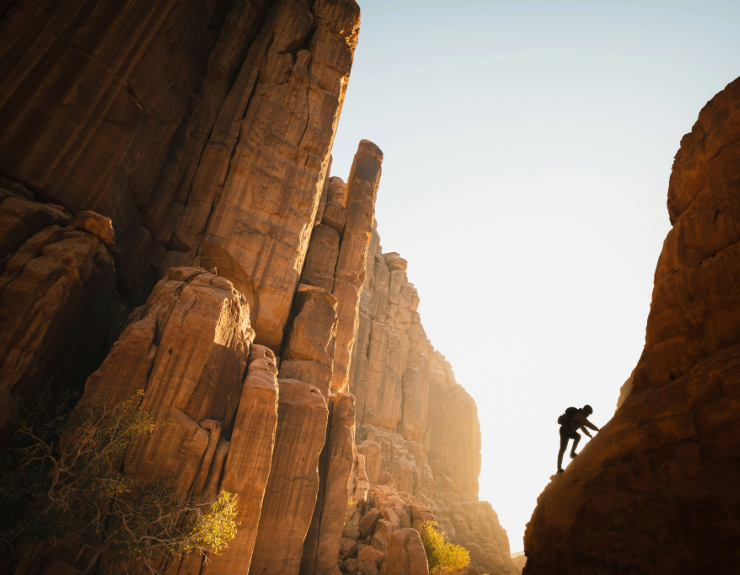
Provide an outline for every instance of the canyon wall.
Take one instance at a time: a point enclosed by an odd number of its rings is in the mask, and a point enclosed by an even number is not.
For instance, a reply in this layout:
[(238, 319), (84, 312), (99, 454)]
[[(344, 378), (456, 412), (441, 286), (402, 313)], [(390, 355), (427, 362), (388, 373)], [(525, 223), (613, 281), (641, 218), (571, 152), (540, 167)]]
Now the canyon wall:
[[(478, 480), (481, 464), (481, 438), (476, 403), (457, 382), (451, 366), (426, 337), (417, 308), (420, 301), (417, 291), (407, 278), (407, 262), (395, 252), (383, 253), (378, 233), (374, 230), (369, 249), (359, 312), (358, 334), (351, 366), (350, 389), (356, 398), (356, 442), (376, 503), (391, 498), (401, 516), (413, 517), (415, 509), (433, 515), (450, 540), (469, 549), (473, 566), (489, 574), (520, 572), (511, 561), (508, 537), (490, 503), (478, 501)], [(379, 509), (387, 516), (386, 505), (378, 504)], [(396, 520), (390, 515), (390, 524)]]
[(684, 137), (675, 158), (668, 191), (668, 210), (673, 227), (667, 235), (656, 269), (651, 311), (648, 317), (644, 352), (624, 390), (618, 411), (561, 475), (554, 477), (539, 498), (525, 536), (526, 574), (570, 575), (653, 574), (687, 575), (696, 573), (731, 574), (740, 572), (740, 415), (740, 79), (731, 83), (705, 106), (691, 132)]
[[(9, 445), (12, 407), (19, 398), (32, 402), (41, 389), (82, 393), (76, 409), (133, 398), (159, 421), (171, 423), (126, 451), (122, 469), (147, 482), (175, 476), (174, 490), (183, 497), (226, 490), (236, 496), (238, 535), (218, 556), (157, 557), (156, 570), (173, 574), (335, 575), (341, 572), (428, 575), (428, 563), (412, 520), (436, 518), (451, 540), (469, 547), (475, 566), (491, 574), (517, 572), (509, 557), (508, 539), (490, 505), (477, 499), (480, 464), (480, 433), (475, 402), (454, 379), (451, 367), (426, 339), (417, 310), (418, 296), (405, 275), (406, 262), (395, 253), (382, 254), (373, 219), (384, 154), (373, 142), (360, 141), (348, 179), (329, 178), (332, 148), (359, 33), (360, 11), (354, 0), (21, 0), (0, 5), (0, 406), (0, 445)], [(111, 573), (108, 557), (72, 543), (29, 565), (27, 573)], [(347, 539), (347, 517), (360, 525)], [(14, 557), (3, 557), (0, 570), (7, 569)]]

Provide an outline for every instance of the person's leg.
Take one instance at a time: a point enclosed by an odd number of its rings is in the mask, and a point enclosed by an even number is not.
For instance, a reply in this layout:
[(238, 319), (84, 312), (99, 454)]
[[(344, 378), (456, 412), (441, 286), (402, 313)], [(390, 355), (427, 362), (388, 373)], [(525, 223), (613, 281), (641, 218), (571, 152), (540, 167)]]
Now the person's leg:
[(569, 439), (569, 436), (566, 430), (561, 425), (560, 432), (560, 447), (558, 455), (558, 468), (557, 466), (558, 471), (562, 471), (562, 461), (565, 450), (566, 450)]
[(576, 432), (574, 432), (574, 440), (571, 451), (571, 458), (575, 457), (577, 455), (576, 452), (577, 445), (578, 445), (581, 438), (580, 434)]

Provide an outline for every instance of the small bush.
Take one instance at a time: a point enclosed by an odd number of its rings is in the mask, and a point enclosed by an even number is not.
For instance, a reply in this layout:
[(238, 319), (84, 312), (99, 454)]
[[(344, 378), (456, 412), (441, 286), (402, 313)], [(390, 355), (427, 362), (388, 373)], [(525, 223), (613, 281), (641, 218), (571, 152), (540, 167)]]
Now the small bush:
[(355, 505), (353, 496), (347, 502), (345, 518), (345, 522), (342, 537), (350, 539), (358, 540), (360, 536), (359, 529), (359, 513)]
[(416, 521), (412, 527), (419, 532), (426, 554), (431, 574), (442, 575), (451, 571), (465, 567), (470, 563), (470, 553), (465, 547), (448, 542), (444, 537), (444, 533), (440, 532), (436, 521)]
[(16, 414), (15, 446), (0, 455), (0, 545), (5, 555), (17, 557), (14, 574), (21, 575), (32, 559), (48, 552), (63, 541), (91, 549), (96, 558), (104, 553), (111, 563), (139, 571), (155, 572), (156, 559), (163, 554), (182, 556), (194, 551), (219, 551), (236, 535), (236, 505), (234, 496), (222, 491), (218, 497), (185, 498), (173, 490), (175, 476), (146, 484), (121, 472), (121, 462), (128, 447), (141, 436), (154, 434), (158, 427), (151, 415), (138, 408), (141, 392), (128, 400), (111, 405), (103, 401), (70, 412), (72, 397), (52, 403), (48, 395), (42, 396), (36, 408)]

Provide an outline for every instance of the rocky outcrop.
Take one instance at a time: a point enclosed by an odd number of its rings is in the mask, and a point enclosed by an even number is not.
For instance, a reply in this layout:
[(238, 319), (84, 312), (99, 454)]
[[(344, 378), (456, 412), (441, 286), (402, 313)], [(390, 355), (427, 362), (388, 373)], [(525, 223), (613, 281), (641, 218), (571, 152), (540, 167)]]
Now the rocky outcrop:
[(6, 426), (13, 400), (33, 397), (42, 386), (54, 395), (67, 390), (81, 391), (86, 379), (102, 360), (106, 351), (106, 337), (114, 312), (115, 275), (113, 258), (107, 249), (114, 243), (109, 220), (91, 212), (74, 217), (56, 206), (36, 202), (29, 191), (3, 180), (0, 189), (0, 342), (0, 428)]
[[(219, 574), (248, 573), (259, 526), (265, 489), (271, 471), (275, 434), (278, 417), (278, 397), (277, 370), (273, 353), (263, 346), (253, 345), (250, 352), (248, 373), (243, 386), (232, 434), (230, 440), (219, 437), (218, 449), (227, 454), (224, 465), (223, 456), (213, 458), (206, 488), (212, 494), (221, 489), (238, 496), (238, 513), (235, 519), (239, 527), (236, 536), (222, 553), (211, 556), (206, 571), (210, 575)], [(220, 469), (223, 469), (223, 479), (218, 483)]]
[[(18, 1), (0, 9), (0, 173), (12, 179), (0, 181), (0, 428), (6, 422), (10, 401), (50, 383), (53, 392), (85, 388), (79, 409), (102, 398), (114, 403), (141, 394), (140, 406), (158, 420), (175, 423), (128, 450), (122, 469), (146, 481), (174, 475), (180, 495), (226, 490), (236, 495), (239, 531), (227, 550), (208, 559), (196, 555), (168, 565), (169, 573), (336, 574), (337, 570), (392, 573), (424, 573), (417, 538), (408, 530), (412, 516), (437, 518), (453, 539), (469, 545), (477, 563), (507, 570), (508, 544), (493, 511), (477, 500), (480, 442), (475, 404), (425, 337), (416, 308), (418, 299), (399, 255), (381, 253), (373, 225), (383, 154), (373, 142), (361, 141), (347, 181), (329, 175), (332, 147), (358, 37), (360, 13), (355, 0), (130, 0), (121, 4), (92, 0)], [(50, 559), (43, 573), (75, 572), (64, 554)], [(343, 537), (348, 504), (362, 543)], [(85, 549), (74, 563), (90, 562)]]
[[(172, 268), (157, 285), (146, 304), (133, 313), (126, 328), (99, 369), (89, 378), (81, 402), (83, 406), (103, 398), (113, 403), (130, 398), (143, 391), (140, 406), (160, 421), (170, 421), (176, 424), (164, 427), (151, 439), (142, 439), (126, 455), (125, 467), (129, 472), (148, 480), (178, 474), (177, 490), (189, 494), (200, 477), (200, 486), (205, 487), (220, 437), (231, 438), (241, 397), (250, 343), (254, 336), (249, 324), (249, 310), (244, 299), (227, 280), (195, 268)], [(213, 471), (220, 476), (220, 470)]]
[(389, 575), (429, 575), (427, 559), (419, 534), (415, 529), (405, 528), (394, 531), (391, 537), (389, 549), (388, 572)]
[(527, 558), (523, 551), (521, 551), (516, 553), (512, 554), (512, 560), (515, 566), (521, 571), (525, 567)]
[(318, 459), (325, 440), (328, 410), (324, 399), (318, 389), (306, 383), (293, 380), (279, 380), (280, 393), (277, 429), (272, 464), (259, 523), (259, 528), (249, 573), (253, 575), (298, 575), (304, 542), (313, 514), (319, 487)]
[(541, 495), (525, 535), (526, 574), (647, 574), (736, 573), (740, 568), (740, 526), (738, 519), (740, 496), (740, 444), (735, 440), (740, 430), (740, 315), (740, 198), (737, 184), (740, 174), (740, 80), (735, 80), (705, 106), (691, 132), (683, 138), (673, 166), (668, 193), (668, 208), (673, 226), (666, 239), (657, 266), (645, 348), (633, 374), (631, 391), (612, 419), (561, 476), (555, 477)]
[[(374, 214), (375, 202), (381, 173), (382, 153), (379, 148), (367, 140), (362, 140), (354, 159), (347, 186), (347, 213), (336, 266), (333, 294), (338, 300), (337, 312), (338, 324), (333, 367), (332, 390), (342, 392), (347, 388), (348, 376), (358, 322), (358, 309), (361, 289), (363, 285)], [(334, 193), (335, 187), (330, 183), (329, 191), (332, 195), (327, 202), (327, 209), (339, 204), (334, 200), (340, 200), (342, 195)], [(328, 210), (324, 211), (324, 219), (326, 219)]]
[(189, 198), (177, 223), (174, 247), (197, 258), (205, 268), (217, 267), (251, 301), (258, 341), (278, 350), (288, 318), (293, 294), (297, 286), (330, 161), (330, 151), (346, 88), (359, 26), (359, 9), (353, 0), (322, 0), (312, 3), (299, 0), (287, 0), (272, 4), (259, 36), (244, 61), (234, 86), (234, 106), (225, 106), (209, 145), (214, 151), (195, 176)]
[(339, 393), (334, 395), (331, 402), (330, 425), (327, 431), (327, 439), (319, 466), (321, 484), (310, 529), (305, 539), (300, 575), (319, 575), (332, 572), (336, 567), (339, 557), (348, 501), (351, 497), (349, 492), (354, 459), (355, 398), (350, 394)]
[(414, 504), (418, 518), (435, 518), (448, 538), (470, 550), (472, 563), (484, 572), (513, 574), (517, 571), (510, 558), (508, 538), (490, 504), (478, 501), (478, 476), (480, 472), (480, 430), (475, 402), (455, 380), (452, 368), (442, 355), (435, 351), (425, 334), (418, 311), (419, 297), (406, 275), (407, 262), (395, 252), (382, 253), (377, 232), (372, 232), (359, 311), (359, 321), (348, 389), (357, 397), (357, 449), (370, 484), (392, 486), (396, 499), (406, 498), (405, 508), (374, 517), (372, 504), (358, 503), (364, 514), (360, 520), (360, 536), (386, 553), (389, 538), (396, 529), (409, 526)]
[(353, 0), (251, 0), (133, 1), (120, 8), (82, 0), (42, 3), (23, 0), (10, 6), (0, 21), (0, 74), (5, 80), (0, 88), (0, 121), (5, 128), (0, 139), (0, 171), (29, 187), (44, 199), (64, 206), (68, 211), (93, 210), (112, 219), (121, 258), (116, 267), (119, 293), (129, 308), (143, 301), (157, 278), (157, 269), (193, 264), (219, 268), (246, 295), (263, 340), (277, 351), (305, 256), (311, 230), (330, 163), (330, 152), (347, 84), (359, 28), (359, 8)]
[[(177, 2), (173, 0), (137, 1), (121, 5), (70, 0), (52, 3), (25, 0), (12, 4), (0, 21), (0, 77), (5, 78), (0, 89), (0, 122), (5, 127), (0, 138), (0, 168), (6, 175), (23, 182), (44, 199), (64, 206), (70, 211), (93, 210), (112, 219), (122, 257), (117, 270), (120, 290), (141, 294), (143, 276), (149, 259), (158, 257), (152, 241), (159, 231), (144, 223), (146, 208), (157, 194), (154, 189), (169, 177), (176, 185), (178, 166), (194, 128), (194, 118), (202, 102), (208, 108), (208, 98), (199, 98), (200, 71), (218, 30), (208, 27), (214, 18), (218, 23), (217, 3), (211, 0)], [(160, 208), (167, 218), (171, 204)], [(239, 59), (239, 49), (228, 57)]]
[(330, 385), (332, 374), (332, 360), (329, 347), (336, 334), (336, 315), (337, 301), (330, 293), (321, 288), (299, 284), (293, 303), (292, 320), (287, 338), (280, 369), (282, 377), (295, 379), (309, 383), (317, 387), (326, 399), (330, 400)]
[(151, 438), (142, 438), (125, 454), (124, 471), (146, 481), (175, 475), (175, 490), (184, 495), (205, 491), (213, 494), (224, 488), (237, 496), (237, 510), (242, 526), (232, 546), (210, 564), (213, 572), (229, 572), (230, 565), (248, 565), (256, 537), (263, 497), (271, 467), (277, 417), (277, 390), (275, 358), (269, 349), (255, 345), (250, 356), (250, 347), (254, 334), (249, 324), (249, 309), (243, 296), (226, 280), (197, 268), (172, 268), (157, 285), (145, 305), (133, 311), (128, 325), (102, 365), (87, 381), (79, 409), (102, 400), (113, 403), (141, 394), (140, 406), (160, 421), (171, 422)]

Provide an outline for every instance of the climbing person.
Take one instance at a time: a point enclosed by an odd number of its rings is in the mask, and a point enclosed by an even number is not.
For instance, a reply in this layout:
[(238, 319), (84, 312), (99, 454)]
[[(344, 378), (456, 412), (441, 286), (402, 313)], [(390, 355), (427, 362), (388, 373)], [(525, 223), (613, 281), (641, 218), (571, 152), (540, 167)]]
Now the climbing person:
[(562, 462), (563, 456), (570, 439), (574, 440), (571, 451), (570, 457), (573, 458), (577, 457), (576, 448), (582, 436), (577, 432), (580, 428), (589, 438), (593, 438), (586, 428), (589, 428), (598, 432), (600, 429), (588, 421), (588, 417), (594, 412), (590, 405), (586, 405), (580, 409), (573, 407), (566, 409), (565, 413), (558, 418), (558, 422), (561, 426), (559, 431), (560, 437), (560, 447), (558, 455), (558, 473), (563, 473)]

